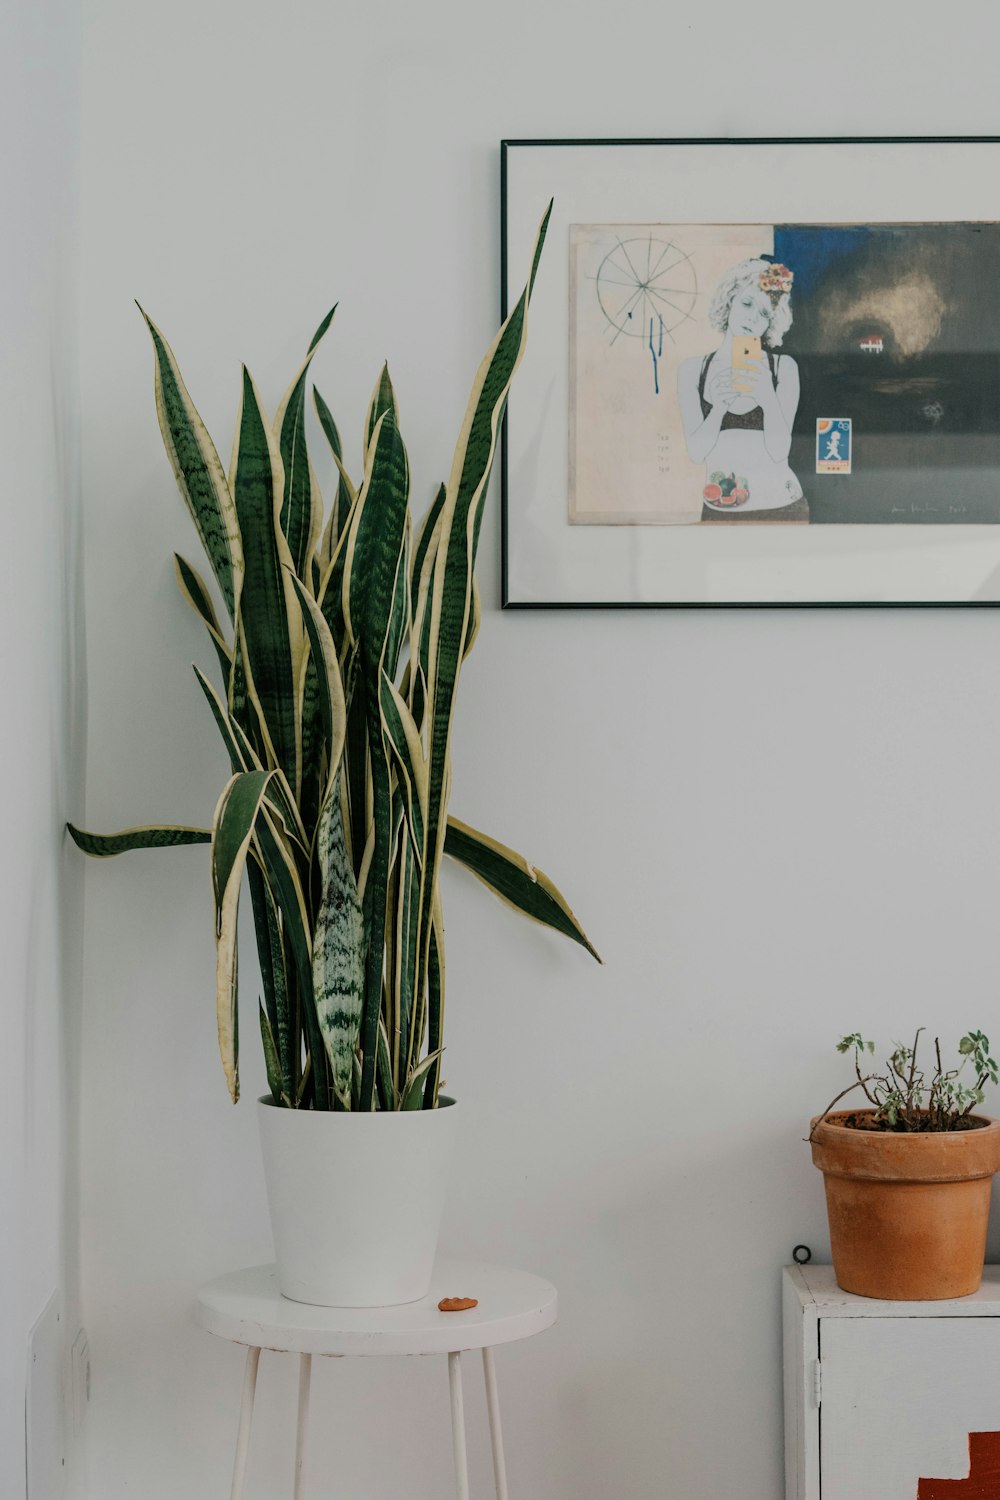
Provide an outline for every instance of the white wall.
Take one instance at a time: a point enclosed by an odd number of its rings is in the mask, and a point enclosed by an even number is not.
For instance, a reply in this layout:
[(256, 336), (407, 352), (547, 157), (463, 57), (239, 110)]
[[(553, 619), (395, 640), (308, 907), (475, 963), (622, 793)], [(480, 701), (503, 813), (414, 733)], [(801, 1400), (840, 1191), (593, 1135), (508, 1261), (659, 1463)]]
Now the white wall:
[(28, 1333), (54, 1291), (61, 1293), (64, 1331), (75, 1328), (78, 1298), (76, 1254), (75, 1117), (78, 1102), (73, 1039), (78, 1033), (81, 871), (64, 853), (63, 818), (82, 788), (82, 741), (77, 542), (79, 481), (76, 351), (76, 166), (79, 54), (77, 13), (73, 0), (15, 0), (0, 11), (0, 189), (4, 226), (0, 256), (0, 447), (3, 456), (0, 564), (0, 773), (3, 783), (5, 869), (0, 907), (0, 947), (4, 953), (3, 1048), (0, 1128), (0, 1495), (24, 1496), (25, 1388)]
[[(780, 1485), (778, 1270), (798, 1240), (827, 1251), (821, 1184), (802, 1141), (808, 1116), (841, 1086), (834, 1038), (857, 1024), (887, 1040), (915, 1025), (995, 1027), (1000, 617), (994, 611), (499, 614), (496, 496), (480, 557), (486, 620), (462, 687), (453, 808), (524, 850), (564, 886), (606, 957), (605, 967), (514, 918), (457, 874), (445, 886), (449, 954), (448, 1080), (468, 1111), (443, 1247), (534, 1267), (560, 1285), (563, 1312), (551, 1334), (501, 1355), (513, 1494), (564, 1500), (672, 1496), (774, 1500)], [(222, 453), (227, 451), (244, 358), (273, 405), (321, 314), (341, 301), (315, 373), (348, 432), (355, 435), (382, 356), (389, 355), (420, 498), (444, 475), (471, 375), (498, 315), (498, 143), (501, 137), (985, 133), (996, 127), (993, 6), (735, 4), (679, 9), (639, 0), (627, 12), (521, 0), (489, 9), (455, 1), (272, 5), (255, 0), (178, 0), (168, 9), (90, 0), (84, 75), (83, 336), (91, 826), (208, 819), (227, 770), (188, 664), (206, 650), (172, 583), (171, 551), (198, 554), (155, 429), (150, 351), (133, 296), (164, 326)], [(142, 855), (88, 869), (83, 1185), (86, 1311), (95, 1363), (88, 1494), (96, 1500), (226, 1493), (240, 1382), (241, 1355), (190, 1326), (192, 1294), (202, 1279), (271, 1255), (252, 1107), (229, 1107), (214, 1046), (209, 888), (204, 850)], [(311, 1493), (435, 1497), (449, 1492), (446, 1378), (438, 1364), (381, 1369), (332, 1361), (318, 1372)], [(288, 1491), (294, 1370), (274, 1358), (263, 1366), (251, 1496)], [(478, 1397), (470, 1412), (475, 1483), (488, 1477)], [(262, 1068), (247, 1045), (244, 1096), (259, 1092)], [(247, 950), (246, 1036), (255, 1001)]]

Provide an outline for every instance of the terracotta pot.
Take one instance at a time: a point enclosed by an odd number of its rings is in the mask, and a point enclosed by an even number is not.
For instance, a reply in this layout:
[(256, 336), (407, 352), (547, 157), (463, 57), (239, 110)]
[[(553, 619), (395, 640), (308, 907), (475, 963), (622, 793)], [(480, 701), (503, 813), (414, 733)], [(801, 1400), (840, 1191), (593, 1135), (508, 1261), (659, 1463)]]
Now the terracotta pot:
[(979, 1288), (984, 1260), (992, 1177), (1000, 1168), (1000, 1121), (979, 1116), (984, 1126), (973, 1130), (919, 1134), (857, 1130), (841, 1123), (850, 1115), (870, 1114), (874, 1111), (845, 1111), (828, 1115), (821, 1125), (812, 1120), (812, 1161), (824, 1174), (833, 1261), (837, 1282), (844, 1291), (885, 1300), (935, 1300), (967, 1296)]

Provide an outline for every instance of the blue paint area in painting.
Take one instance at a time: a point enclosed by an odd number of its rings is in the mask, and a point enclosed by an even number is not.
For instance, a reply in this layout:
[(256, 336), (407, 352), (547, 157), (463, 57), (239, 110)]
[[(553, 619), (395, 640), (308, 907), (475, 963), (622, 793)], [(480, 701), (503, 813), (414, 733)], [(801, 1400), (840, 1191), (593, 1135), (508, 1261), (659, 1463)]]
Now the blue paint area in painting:
[[(774, 229), (774, 259), (793, 270), (795, 278), (793, 296), (808, 296), (818, 287), (825, 272), (834, 264), (856, 255), (867, 245), (876, 231), (870, 226), (776, 225)], [(879, 232), (885, 233), (886, 226), (879, 226)]]
[[(658, 355), (657, 350), (654, 346), (653, 332), (654, 326), (653, 318), (650, 318), (649, 327), (649, 347), (652, 358), (654, 378), (654, 388), (655, 394), (659, 395), (658, 368)], [(662, 318), (660, 324), (660, 354), (662, 354)]]

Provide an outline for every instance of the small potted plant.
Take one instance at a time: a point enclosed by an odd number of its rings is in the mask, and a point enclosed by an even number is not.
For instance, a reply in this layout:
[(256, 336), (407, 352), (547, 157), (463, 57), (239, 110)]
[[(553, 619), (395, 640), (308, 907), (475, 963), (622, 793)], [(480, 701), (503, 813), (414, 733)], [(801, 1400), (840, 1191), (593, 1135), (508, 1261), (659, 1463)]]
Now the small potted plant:
[[(833, 1263), (838, 1284), (846, 1291), (884, 1300), (933, 1300), (965, 1296), (977, 1290), (982, 1276), (993, 1175), (1000, 1169), (1000, 1122), (974, 1112), (984, 1102), (986, 1085), (997, 1083), (997, 1065), (990, 1055), (988, 1038), (980, 1031), (971, 1031), (959, 1041), (957, 1065), (945, 1068), (939, 1040), (935, 1037), (933, 1071), (926, 1073), (917, 1059), (922, 1028), (918, 1029), (912, 1047), (897, 1045), (880, 1070), (866, 1071), (867, 1059), (876, 1046), (856, 1032), (841, 1039), (837, 1051), (852, 1055), (856, 1078), (810, 1126), (813, 1162), (824, 1174)], [(834, 1112), (834, 1106), (856, 1089), (867, 1099), (867, 1107)]]
[(418, 528), (411, 518), (409, 465), (387, 368), (376, 383), (363, 431), (364, 474), (355, 485), (344, 466), (339, 431), (325, 402), (314, 387), (315, 412), (339, 476), (327, 518), (306, 443), (307, 392), (312, 358), (334, 315), (324, 318), (272, 422), (246, 369), (229, 475), (186, 389), (176, 359), (158, 327), (146, 317), (154, 348), (156, 405), (164, 446), (211, 565), (218, 597), (187, 561), (176, 558), (178, 588), (206, 627), (218, 663), (221, 690), (195, 669), (225, 747), (230, 771), (210, 828), (144, 827), (106, 836), (69, 828), (82, 850), (100, 858), (132, 849), (209, 842), (217, 951), (216, 1002), (219, 1044), (230, 1096), (239, 1098), (236, 935), (240, 891), (245, 876), (253, 908), (263, 995), (259, 1018), (269, 1092), (258, 1108), (281, 1290), (300, 1301), (357, 1306), (417, 1300), (430, 1281), (457, 1109), (441, 1091), (445, 962), (439, 871), (444, 855), (461, 862), (511, 906), (595, 951), (556, 886), (522, 856), (450, 815), (451, 736), (458, 677), (480, 627), (474, 569), (487, 488), (509, 386), (525, 345), (528, 306), (549, 214), (536, 241), (527, 285), (477, 372), (450, 471)]

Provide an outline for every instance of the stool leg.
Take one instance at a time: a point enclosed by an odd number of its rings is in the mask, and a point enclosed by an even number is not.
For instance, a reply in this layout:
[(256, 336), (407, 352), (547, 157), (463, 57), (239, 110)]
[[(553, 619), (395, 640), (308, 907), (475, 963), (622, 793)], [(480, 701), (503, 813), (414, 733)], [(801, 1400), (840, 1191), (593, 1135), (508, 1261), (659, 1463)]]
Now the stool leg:
[(498, 1393), (492, 1348), (484, 1347), (482, 1351), (494, 1470), (497, 1500), (508, 1500), (508, 1491), (503, 1444)]
[(249, 1346), (247, 1355), (231, 1493), (231, 1500), (244, 1500), (247, 1462), (258, 1367), (261, 1349)]
[(461, 1369), (461, 1353), (452, 1351), (448, 1356), (454, 1455), (455, 1462), (458, 1500), (469, 1500), (469, 1485)]
[(294, 1500), (302, 1500), (304, 1492), (303, 1470), (306, 1434), (309, 1410), (311, 1375), (311, 1355), (303, 1353), (300, 1357), (299, 1389), (294, 1488)]

